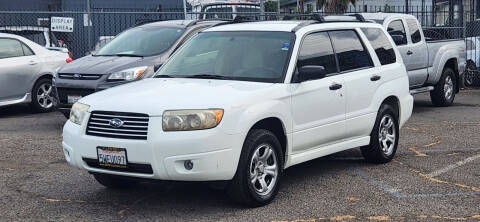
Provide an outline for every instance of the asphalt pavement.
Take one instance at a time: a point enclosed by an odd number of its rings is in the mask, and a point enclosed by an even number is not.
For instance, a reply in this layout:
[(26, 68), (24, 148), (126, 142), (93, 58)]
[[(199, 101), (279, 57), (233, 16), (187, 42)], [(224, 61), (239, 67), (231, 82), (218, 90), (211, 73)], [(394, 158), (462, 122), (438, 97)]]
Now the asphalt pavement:
[(377, 221), (391, 220), (396, 221), (455, 221), (459, 220), (480, 221), (480, 90), (469, 89), (458, 94), (454, 106), (442, 108), (432, 106), (427, 95), (417, 95), (413, 115), (401, 131), (401, 136), (396, 158), (391, 163), (380, 165), (369, 164), (362, 159), (358, 149), (354, 149), (287, 168), (279, 194), (269, 206), (252, 209), (245, 208), (230, 201), (221, 191), (215, 190), (202, 183), (146, 183), (129, 190), (109, 190), (100, 185), (86, 172), (74, 169), (65, 162), (61, 148), (62, 130), (65, 118), (58, 112), (39, 114), (32, 113), (27, 106), (13, 106), (0, 108), (0, 221), (77, 221), (108, 220), (137, 221), (141, 220), (170, 221)]

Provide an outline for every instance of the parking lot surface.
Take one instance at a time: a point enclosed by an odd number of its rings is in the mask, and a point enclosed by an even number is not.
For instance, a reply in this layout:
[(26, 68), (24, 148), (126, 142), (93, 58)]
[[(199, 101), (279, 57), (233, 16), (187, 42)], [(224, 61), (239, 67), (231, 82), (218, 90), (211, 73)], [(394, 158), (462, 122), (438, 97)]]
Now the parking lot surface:
[(231, 202), (223, 194), (201, 183), (142, 184), (130, 190), (109, 190), (100, 185), (88, 173), (72, 168), (65, 162), (61, 148), (62, 130), (65, 118), (59, 113), (32, 114), (26, 106), (0, 107), (0, 221), (21, 220), (64, 220), (68, 221), (117, 220), (135, 221), (142, 220), (173, 221), (323, 221), (331, 220), (346, 221), (350, 220), (373, 221), (393, 220), (398, 221), (431, 221), (480, 220), (480, 90), (470, 89), (459, 93), (453, 106), (445, 108), (432, 107), (428, 95), (416, 96), (413, 116), (402, 129), (398, 152), (393, 162), (382, 165), (368, 164), (362, 159), (358, 148), (295, 166), (287, 169), (279, 195), (270, 205), (250, 210)]

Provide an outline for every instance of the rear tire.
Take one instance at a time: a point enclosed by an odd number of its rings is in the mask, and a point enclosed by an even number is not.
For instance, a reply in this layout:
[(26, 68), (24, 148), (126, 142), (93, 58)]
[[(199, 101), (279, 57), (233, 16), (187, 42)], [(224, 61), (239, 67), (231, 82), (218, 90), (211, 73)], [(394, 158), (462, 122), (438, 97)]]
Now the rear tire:
[(398, 113), (391, 105), (387, 104), (382, 104), (378, 112), (374, 127), (371, 133), (370, 138), (370, 144), (367, 146), (361, 147), (361, 152), (363, 156), (367, 162), (376, 163), (385, 163), (390, 162), (393, 158), (395, 154), (397, 149), (399, 136)]
[(256, 207), (263, 206), (269, 203), (274, 199), (278, 192), (283, 170), (283, 164), (284, 158), (280, 143), (276, 136), (270, 131), (262, 129), (253, 129), (248, 134), (244, 144), (242, 150), (236, 173), (232, 181), (227, 185), (227, 194), (235, 201), (250, 207)]
[(452, 69), (447, 67), (443, 71), (439, 81), (435, 86), (434, 90), (430, 91), (430, 95), (432, 103), (437, 106), (444, 107), (452, 105), (455, 97), (456, 90), (456, 86), (457, 82), (456, 83), (455, 73)]
[(32, 94), (31, 96), (32, 100), (31, 102), (31, 106), (35, 111), (43, 113), (52, 111), (55, 107), (54, 106), (54, 102), (52, 80), (49, 78), (43, 78), (39, 80), (38, 80), (36, 84), (34, 86), (32, 90)]
[(465, 74), (464, 78), (465, 82), (465, 86), (473, 86), (477, 85), (480, 77), (478, 74), (479, 73), (475, 64), (472, 60), (468, 60), (470, 61), (467, 61), (467, 65)]
[(112, 189), (123, 189), (132, 187), (137, 184), (138, 184), (138, 181), (124, 177), (120, 176), (104, 174), (93, 174), (95, 179), (101, 184), (106, 187)]

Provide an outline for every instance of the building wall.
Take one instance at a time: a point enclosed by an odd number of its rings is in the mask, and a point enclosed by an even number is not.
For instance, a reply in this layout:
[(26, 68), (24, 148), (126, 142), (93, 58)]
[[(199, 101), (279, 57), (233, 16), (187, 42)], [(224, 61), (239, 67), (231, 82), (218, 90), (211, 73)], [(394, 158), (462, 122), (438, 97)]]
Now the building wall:
[[(357, 0), (357, 5), (350, 5), (349, 11), (367, 11), (372, 12), (376, 9), (382, 8), (382, 12), (389, 8), (400, 8), (405, 7), (405, 0)], [(288, 12), (292, 12), (296, 10), (296, 0), (283, 0), (281, 4), (283, 11)], [(304, 11), (307, 12), (311, 9), (314, 11), (318, 11), (317, 8), (317, 0), (304, 0)], [(422, 0), (409, 0), (409, 8), (422, 8)], [(424, 0), (423, 7), (432, 7), (433, 0)]]
[[(86, 11), (87, 7), (87, 0), (17, 0), (13, 1), (9, 0), (0, 0), (0, 11), (77, 11)], [(125, 11), (132, 10), (155, 11), (159, 9), (166, 10), (170, 9), (183, 8), (183, 4), (182, 0), (90, 0), (91, 8), (96, 10), (113, 11)]]

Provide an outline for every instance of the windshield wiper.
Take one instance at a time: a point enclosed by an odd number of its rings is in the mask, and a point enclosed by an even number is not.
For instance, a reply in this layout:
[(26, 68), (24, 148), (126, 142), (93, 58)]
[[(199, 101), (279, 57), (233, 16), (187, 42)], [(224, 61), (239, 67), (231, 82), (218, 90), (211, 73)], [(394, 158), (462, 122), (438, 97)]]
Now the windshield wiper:
[(182, 76), (184, 78), (191, 78), (208, 79), (231, 79), (231, 77), (219, 75), (211, 74), (198, 74), (194, 75)]
[(122, 53), (118, 53), (113, 55), (118, 56), (133, 57), (143, 57), (145, 56), (134, 54)]
[(152, 78), (177, 78), (175, 76), (167, 75), (157, 75)]

